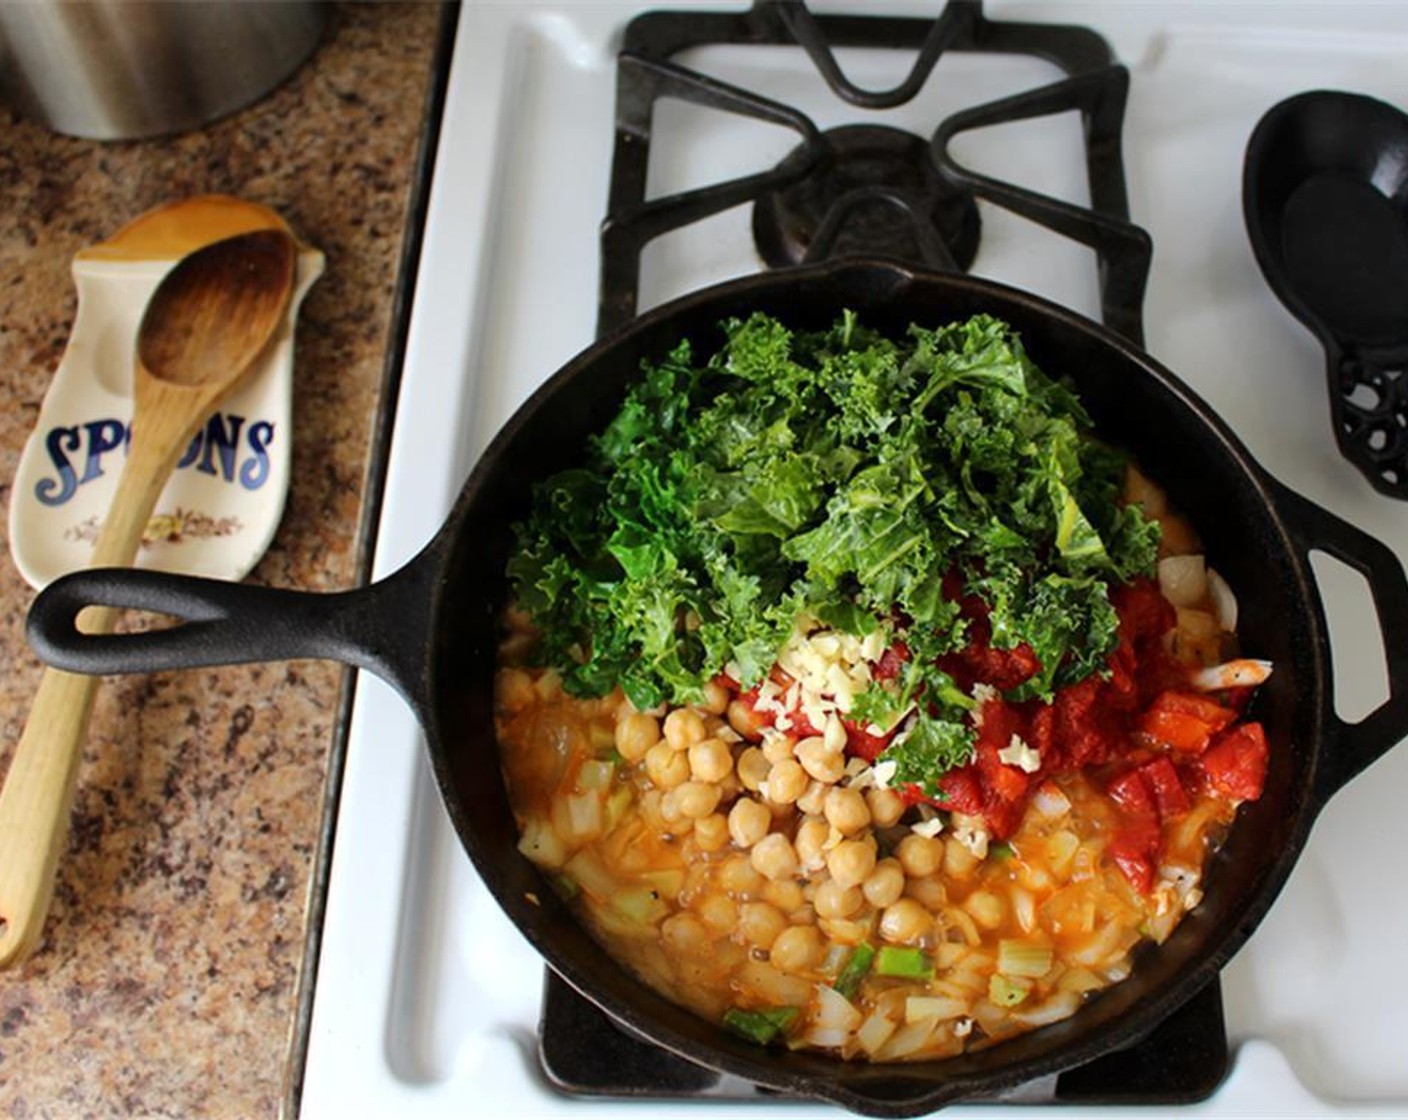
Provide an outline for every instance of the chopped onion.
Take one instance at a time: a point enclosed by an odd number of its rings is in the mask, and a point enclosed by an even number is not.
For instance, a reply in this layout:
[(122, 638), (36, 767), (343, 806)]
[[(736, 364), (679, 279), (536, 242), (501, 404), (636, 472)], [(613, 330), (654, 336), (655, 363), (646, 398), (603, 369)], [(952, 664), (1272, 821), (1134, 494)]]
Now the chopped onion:
[(907, 1023), (915, 1023), (925, 1020), (947, 1021), (968, 1015), (970, 1005), (969, 1001), (954, 998), (937, 996), (908, 996), (905, 1005), (905, 1019)]
[(590, 792), (568, 796), (567, 800), (568, 818), (572, 837), (576, 839), (590, 839), (600, 832), (602, 824), (602, 800), (598, 792)]
[(1158, 561), (1157, 570), (1159, 586), (1162, 593), (1175, 607), (1190, 607), (1204, 598), (1209, 591), (1204, 557), (1200, 555), (1180, 555), (1166, 557)]
[(577, 787), (583, 791), (604, 790), (610, 786), (614, 772), (614, 764), (606, 760), (588, 759), (582, 762), (578, 770)]
[(882, 1013), (877, 1011), (868, 1016), (856, 1033), (857, 1042), (866, 1053), (873, 1057), (894, 1033), (897, 1028), (897, 1023)]
[(1010, 893), (1014, 915), (1023, 931), (1029, 933), (1035, 928), (1036, 920), (1034, 896), (1028, 891), (1020, 888), (1013, 888)]
[(1078, 1009), (1082, 1001), (1080, 995), (1072, 991), (1058, 991), (1042, 1003), (1029, 1007), (1021, 1007), (1013, 1011), (1013, 1018), (1027, 1027), (1039, 1027), (1051, 1024), (1069, 1017)]
[(1052, 782), (1048, 781), (1039, 786), (1032, 799), (1032, 805), (1042, 816), (1053, 819), (1063, 816), (1071, 810), (1071, 802), (1061, 789)]
[(873, 1057), (880, 1061), (892, 1061), (913, 1056), (930, 1042), (939, 1024), (937, 1020), (927, 1019), (899, 1027)]
[(862, 1013), (844, 996), (828, 985), (817, 985), (815, 989), (816, 1005), (817, 1009), (813, 1021), (813, 1027), (840, 1031), (844, 1036), (855, 1029), (862, 1022)]
[(1238, 604), (1234, 593), (1226, 582), (1216, 570), (1209, 568), (1207, 572), (1207, 579), (1209, 596), (1213, 605), (1215, 616), (1224, 631), (1235, 632), (1238, 619)]
[(537, 817), (531, 817), (525, 821), (518, 845), (518, 850), (527, 858), (540, 866), (559, 869), (567, 858), (566, 848), (557, 833), (547, 821)]

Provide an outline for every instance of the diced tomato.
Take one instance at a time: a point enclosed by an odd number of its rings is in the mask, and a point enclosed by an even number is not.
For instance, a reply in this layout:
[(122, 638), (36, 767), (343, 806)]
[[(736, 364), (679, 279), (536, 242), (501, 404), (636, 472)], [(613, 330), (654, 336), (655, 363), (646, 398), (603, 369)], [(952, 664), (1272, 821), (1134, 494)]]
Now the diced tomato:
[(1125, 771), (1107, 785), (1107, 792), (1112, 800), (1127, 812), (1152, 816), (1156, 813), (1157, 807), (1153, 791), (1139, 768)]
[(1026, 796), (1026, 789), (1033, 782), (1024, 771), (1019, 771), (1016, 766), (1009, 766), (994, 756), (989, 762), (985, 752), (979, 752), (979, 770), (983, 775), (984, 783), (996, 799), (1002, 802), (1017, 802)]
[(868, 762), (873, 762), (881, 754), (892, 738), (892, 734), (875, 735), (870, 732), (867, 725), (851, 720), (842, 719), (847, 733), (847, 751), (852, 755), (863, 759)]
[(982, 814), (987, 823), (988, 829), (993, 839), (1002, 840), (1012, 835), (1020, 825), (1026, 810), (1026, 800), (1012, 801), (1003, 801), (994, 799), (983, 808)]
[(910, 660), (911, 654), (907, 645), (902, 641), (896, 641), (894, 645), (884, 651), (879, 661), (874, 663), (871, 670), (872, 677), (877, 680), (893, 679), (899, 675), (904, 664)]
[(1255, 722), (1241, 724), (1219, 737), (1200, 758), (1198, 764), (1214, 792), (1235, 802), (1255, 800), (1263, 793), (1269, 758), (1269, 749), (1262, 724)]
[(1111, 598), (1120, 620), (1120, 628), (1136, 645), (1148, 640), (1160, 638), (1176, 624), (1176, 611), (1163, 595), (1156, 582), (1144, 577), (1114, 589)]
[(1073, 768), (1106, 762), (1116, 755), (1127, 738), (1123, 715), (1107, 704), (1105, 683), (1096, 676), (1058, 691), (1052, 703), (1054, 724), (1053, 737), (1059, 753), (1047, 762), (1047, 768)]
[(1162, 852), (1162, 835), (1158, 822), (1151, 813), (1128, 817), (1111, 839), (1108, 851), (1112, 859), (1134, 888), (1141, 893), (1147, 893), (1152, 886), (1155, 869)]
[(1040, 661), (1029, 644), (1022, 643), (1011, 649), (998, 649), (991, 645), (991, 631), (985, 606), (975, 596), (961, 599), (963, 616), (968, 618), (968, 644), (961, 650), (943, 656), (938, 663), (963, 691), (970, 691), (975, 683), (982, 682), (1002, 691), (1013, 689), (1023, 683), (1041, 669)]
[(979, 780), (973, 766), (965, 766), (950, 770), (938, 778), (936, 783), (940, 791), (940, 797), (933, 800), (941, 808), (950, 809), (970, 815), (980, 814), (983, 809), (982, 791)]
[(1137, 730), (1157, 742), (1184, 753), (1199, 755), (1208, 748), (1213, 736), (1236, 718), (1236, 712), (1202, 696), (1165, 690), (1160, 694), (1138, 720)]
[(1175, 767), (1167, 756), (1161, 756), (1140, 767), (1138, 771), (1152, 793), (1160, 818), (1164, 820), (1184, 814), (1191, 808), (1191, 801)]

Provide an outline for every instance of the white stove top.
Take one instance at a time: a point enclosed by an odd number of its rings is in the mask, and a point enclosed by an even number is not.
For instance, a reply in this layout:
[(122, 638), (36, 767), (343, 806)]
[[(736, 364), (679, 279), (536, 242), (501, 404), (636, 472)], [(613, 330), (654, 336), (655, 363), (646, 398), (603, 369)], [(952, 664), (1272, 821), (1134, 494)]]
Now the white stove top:
[[(375, 567), (378, 578), (407, 562), (440, 526), (475, 458), (497, 428), (538, 383), (592, 339), (597, 312), (597, 228), (604, 212), (612, 142), (615, 48), (636, 4), (574, 0), (552, 4), (465, 1), (460, 17), (414, 303)], [(1148, 350), (1205, 396), (1273, 475), (1408, 555), (1405, 507), (1375, 494), (1333, 447), (1320, 349), (1267, 290), (1247, 244), (1240, 208), (1241, 156), (1255, 122), (1275, 102), (1307, 88), (1346, 88), (1408, 106), (1408, 8), (1394, 3), (989, 2), (988, 17), (1085, 24), (1103, 32), (1133, 76), (1123, 141), (1132, 215), (1156, 246), (1145, 313)], [(543, 967), (479, 882), (444, 816), (413, 717), (388, 686), (362, 675), (347, 750), (302, 1097), (303, 1117), (464, 1117), (757, 1115), (758, 1104), (625, 1103), (568, 1099), (547, 1086), (535, 1059)], [(1223, 975), (1233, 1073), (1209, 1102), (1176, 1110), (1191, 1116), (1408, 1114), (1408, 973), (1401, 960), (1408, 921), (1408, 876), (1398, 860), (1408, 846), (1408, 749), (1400, 747), (1332, 801), (1275, 909)], [(652, 158), (650, 196), (769, 168), (792, 149), (794, 134), (671, 102), (660, 109)], [(985, 205), (983, 239), (972, 272), (1036, 291), (1094, 317), (1098, 304), (1091, 254)], [(966, 166), (1081, 203), (1085, 194), (1076, 116), (960, 135), (952, 151)], [(643, 258), (641, 307), (758, 268), (745, 206), (650, 245)], [(1332, 625), (1340, 715), (1355, 720), (1383, 698), (1385, 671), (1363, 580), (1329, 558), (1317, 563)], [(942, 114), (1062, 76), (1033, 59), (955, 56), (943, 60), (921, 103), (869, 118), (927, 135)], [(868, 115), (835, 107), (798, 51), (705, 47), (682, 60), (714, 75), (799, 104), (823, 127)], [(890, 87), (911, 65), (904, 52), (848, 51), (840, 63), (861, 86)], [(937, 3), (851, 2), (853, 11), (933, 15)], [(788, 1106), (791, 1117), (841, 1115), (820, 1104)], [(987, 1120), (1031, 1111), (1014, 1106), (981, 1106)], [(651, 7), (741, 8), (699, 0)]]

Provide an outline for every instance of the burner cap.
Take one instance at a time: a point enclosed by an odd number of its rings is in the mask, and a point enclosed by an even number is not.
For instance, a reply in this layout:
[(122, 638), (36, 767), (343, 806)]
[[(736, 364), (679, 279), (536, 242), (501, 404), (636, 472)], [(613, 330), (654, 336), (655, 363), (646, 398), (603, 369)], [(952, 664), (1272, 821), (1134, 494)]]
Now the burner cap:
[[(916, 135), (886, 126), (865, 124), (840, 127), (822, 133), (827, 150), (816, 167), (795, 183), (759, 196), (753, 210), (754, 239), (765, 262), (774, 268), (801, 263), (827, 220), (837, 225), (835, 239), (825, 256), (866, 253), (916, 260), (925, 259), (916, 222), (930, 222), (958, 269), (966, 272), (976, 254), (980, 216), (970, 193), (943, 180), (934, 166), (928, 143)], [(799, 146), (778, 165), (778, 170), (793, 171), (806, 164), (806, 150)]]

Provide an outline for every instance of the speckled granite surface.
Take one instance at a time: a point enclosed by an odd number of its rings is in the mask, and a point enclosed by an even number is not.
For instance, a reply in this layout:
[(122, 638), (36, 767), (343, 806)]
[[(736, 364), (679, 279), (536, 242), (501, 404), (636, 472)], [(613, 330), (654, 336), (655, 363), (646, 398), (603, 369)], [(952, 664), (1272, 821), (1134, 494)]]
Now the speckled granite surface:
[[(112, 681), (101, 690), (81, 771), (71, 837), (43, 945), (30, 962), (0, 977), (0, 1116), (273, 1118), (285, 1108), (313, 880), (345, 671), (327, 663), (297, 663), (165, 674)], [(345, 588), (356, 578), (366, 479), (392, 321), (392, 306), (439, 19), (434, 6), (399, 3), (337, 8), (318, 52), (286, 85), (258, 104), (194, 133), (160, 140), (110, 145), (59, 137), (0, 108), (0, 492), (7, 507), (18, 458), (69, 333), (76, 304), (68, 271), (73, 253), (157, 204), (196, 193), (227, 192), (273, 207), (327, 256), (327, 271), (302, 308), (297, 341), (292, 485), (284, 519), (254, 582), (314, 590)], [(6, 544), (0, 554), (0, 768), (18, 740), (40, 670), (22, 637), (30, 591), (15, 569)]]

